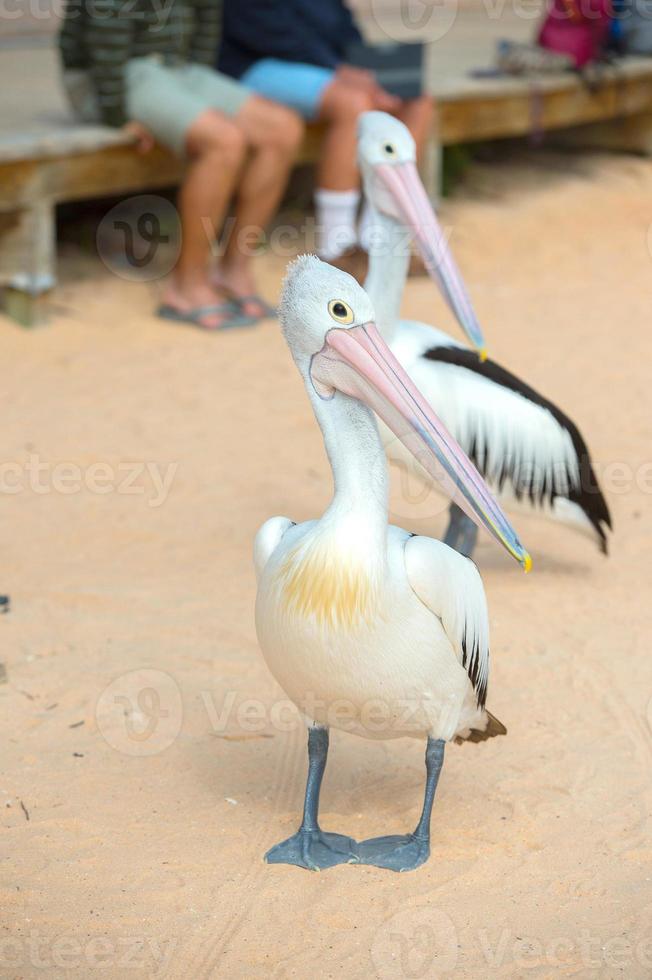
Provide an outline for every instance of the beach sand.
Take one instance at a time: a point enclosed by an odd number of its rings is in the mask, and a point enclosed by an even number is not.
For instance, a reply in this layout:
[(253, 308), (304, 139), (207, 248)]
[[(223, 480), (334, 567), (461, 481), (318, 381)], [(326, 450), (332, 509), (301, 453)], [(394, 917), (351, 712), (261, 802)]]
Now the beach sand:
[[(0, 976), (5, 977), (327, 978), (494, 977), (649, 978), (652, 974), (652, 687), (650, 575), (652, 568), (650, 360), (652, 355), (652, 163), (627, 157), (547, 155), (478, 168), (441, 213), (490, 342), (490, 353), (563, 407), (580, 426), (591, 448), (613, 513), (615, 529), (608, 559), (591, 542), (561, 527), (519, 517), (518, 528), (535, 561), (528, 577), (483, 534), (476, 554), (489, 600), (492, 630), (491, 710), (508, 726), (508, 737), (449, 749), (432, 818), (432, 859), (417, 872), (402, 875), (347, 865), (319, 874), (263, 863), (264, 852), (298, 825), (306, 767), (304, 734), (260, 657), (253, 624), (252, 536), (266, 517), (283, 513), (298, 521), (320, 514), (329, 497), (331, 476), (304, 390), (275, 323), (224, 335), (208, 335), (154, 319), (152, 284), (127, 283), (95, 261), (64, 258), (53, 323), (29, 332), (1, 319), (3, 374), (0, 592), (11, 594), (11, 612), (0, 620), (2, 778)], [(358, 837), (411, 830), (423, 801), (423, 745), (416, 741), (368, 742), (335, 732), (322, 797), (322, 826)], [(408, 489), (393, 475), (392, 519), (415, 531), (441, 533), (446, 516), (438, 497), (409, 501)], [(459, 334), (430, 282), (410, 282), (404, 311)], [(285, 260), (265, 254), (257, 264), (266, 296), (277, 297)]]

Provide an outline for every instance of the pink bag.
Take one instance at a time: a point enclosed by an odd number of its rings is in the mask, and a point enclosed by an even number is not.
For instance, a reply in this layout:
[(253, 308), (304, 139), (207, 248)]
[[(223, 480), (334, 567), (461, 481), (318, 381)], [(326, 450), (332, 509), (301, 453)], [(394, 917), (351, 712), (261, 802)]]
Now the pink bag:
[(609, 0), (551, 0), (549, 10), (539, 34), (538, 42), (541, 47), (560, 53), (566, 54), (572, 58), (577, 68), (582, 68), (590, 62), (600, 60), (607, 41), (610, 27), (611, 4)]

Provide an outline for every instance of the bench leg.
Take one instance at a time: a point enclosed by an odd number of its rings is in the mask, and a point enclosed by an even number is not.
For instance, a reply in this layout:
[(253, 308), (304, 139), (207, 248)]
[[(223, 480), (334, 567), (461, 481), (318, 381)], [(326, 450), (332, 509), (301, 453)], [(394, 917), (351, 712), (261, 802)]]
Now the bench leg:
[(0, 215), (0, 282), (4, 287), (4, 307), (6, 314), (23, 326), (32, 326), (45, 322), (47, 318), (48, 297), (55, 284), (56, 235), (54, 204), (49, 201), (41, 201), (22, 211)]

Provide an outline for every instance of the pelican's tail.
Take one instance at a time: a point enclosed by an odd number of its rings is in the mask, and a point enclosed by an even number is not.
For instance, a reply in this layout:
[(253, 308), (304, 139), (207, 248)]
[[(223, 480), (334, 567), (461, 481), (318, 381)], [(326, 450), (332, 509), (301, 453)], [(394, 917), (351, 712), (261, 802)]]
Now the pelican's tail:
[(486, 722), (486, 727), (482, 728), (471, 727), (462, 732), (458, 733), (455, 738), (456, 743), (461, 744), (466, 741), (476, 743), (498, 736), (507, 735), (507, 728), (494, 716), (489, 711), (484, 710), (482, 714), (482, 720)]

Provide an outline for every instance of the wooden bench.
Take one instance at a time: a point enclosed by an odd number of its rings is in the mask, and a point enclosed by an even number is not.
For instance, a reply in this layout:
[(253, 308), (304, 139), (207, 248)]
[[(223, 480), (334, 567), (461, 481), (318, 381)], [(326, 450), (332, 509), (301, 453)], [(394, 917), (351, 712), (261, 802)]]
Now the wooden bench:
[[(120, 133), (106, 128), (77, 126), (62, 114), (44, 124), (0, 137), (0, 286), (4, 286), (4, 310), (18, 322), (29, 326), (47, 319), (47, 296), (56, 283), (55, 204), (118, 194), (126, 194), (173, 185), (181, 179), (183, 165), (160, 147), (144, 157)], [(457, 143), (521, 136), (534, 132), (557, 132), (573, 127), (572, 139), (583, 143), (652, 153), (652, 60), (630, 58), (614, 70), (608, 69), (599, 88), (592, 92), (574, 76), (567, 74), (524, 79), (475, 79), (471, 77), (450, 78), (436, 86), (437, 119), (423, 170), (432, 194), (438, 189), (441, 147)], [(301, 154), (301, 161), (316, 161), (319, 151), (319, 131), (309, 128)]]

